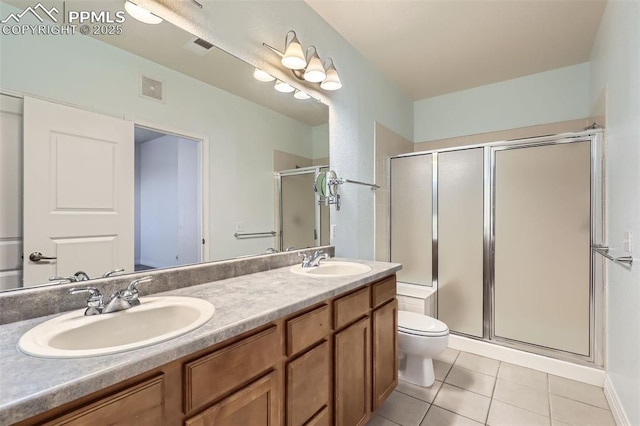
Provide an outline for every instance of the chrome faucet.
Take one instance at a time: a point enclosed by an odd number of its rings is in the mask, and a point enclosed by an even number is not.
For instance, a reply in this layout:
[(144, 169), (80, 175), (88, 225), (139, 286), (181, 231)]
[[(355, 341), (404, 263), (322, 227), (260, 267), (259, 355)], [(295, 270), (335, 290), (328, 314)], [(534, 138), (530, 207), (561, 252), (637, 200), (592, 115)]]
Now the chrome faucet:
[(86, 273), (83, 271), (79, 271), (74, 274), (75, 281), (79, 282), (80, 281), (85, 281), (90, 280), (90, 278), (87, 273)]
[(87, 307), (84, 313), (85, 316), (98, 315), (102, 313), (104, 308), (103, 303), (103, 297), (101, 293), (97, 288), (93, 287), (87, 287), (85, 288), (72, 288), (68, 291), (70, 295), (71, 294), (85, 293), (89, 293), (90, 296), (87, 300)]
[(84, 313), (85, 316), (96, 315), (110, 313), (128, 309), (132, 307), (140, 305), (139, 296), (137, 287), (139, 283), (151, 281), (152, 277), (148, 276), (132, 281), (125, 289), (117, 291), (110, 296), (110, 300), (105, 308), (104, 304), (104, 300), (100, 291), (96, 287), (76, 288), (71, 288), (68, 294), (89, 293), (90, 297), (87, 300), (87, 307)]
[(103, 310), (103, 313), (109, 313), (116, 312), (128, 309), (132, 307), (140, 305), (138, 289), (137, 286), (141, 283), (150, 281), (153, 279), (150, 275), (133, 281), (124, 289), (117, 291), (110, 296), (110, 300), (107, 305)]
[(302, 264), (302, 268), (315, 267), (319, 266), (320, 260), (329, 258), (329, 255), (325, 252), (320, 250), (316, 250), (312, 256), (305, 253), (298, 253), (298, 256), (302, 256), (303, 258)]
[(266, 253), (271, 254), (279, 253), (278, 249), (272, 248), (271, 247), (266, 249)]
[(88, 275), (88, 274), (83, 271), (78, 271), (73, 275), (68, 277), (58, 276), (53, 276), (49, 277), (49, 281), (59, 281), (59, 283), (70, 282), (75, 282), (86, 281), (91, 279)]

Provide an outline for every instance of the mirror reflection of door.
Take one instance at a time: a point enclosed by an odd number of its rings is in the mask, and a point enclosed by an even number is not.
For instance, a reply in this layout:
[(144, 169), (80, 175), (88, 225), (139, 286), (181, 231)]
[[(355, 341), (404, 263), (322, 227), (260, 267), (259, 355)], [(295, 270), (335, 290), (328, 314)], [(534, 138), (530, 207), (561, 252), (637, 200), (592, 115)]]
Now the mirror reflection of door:
[[(24, 159), (23, 182), (24, 186), (23, 261), (24, 282), (29, 283), (42, 283), (55, 276), (70, 277), (81, 270), (93, 278), (115, 268), (133, 269), (133, 243), (132, 232), (134, 219), (133, 196), (133, 123), (84, 110), (24, 96), (24, 124), (23, 147)], [(40, 261), (31, 256), (37, 252), (52, 259)]]
[(201, 172), (201, 145), (202, 141), (154, 130), (145, 127), (135, 126), (135, 271), (196, 263), (202, 261)]
[(278, 173), (280, 181), (280, 204), (281, 238), (280, 250), (285, 250), (292, 247), (298, 249), (328, 244), (329, 240), (328, 224), (329, 220), (329, 210), (327, 205), (318, 206), (318, 195), (313, 190), (316, 175), (320, 169), (316, 167), (308, 167), (295, 170), (283, 171)]

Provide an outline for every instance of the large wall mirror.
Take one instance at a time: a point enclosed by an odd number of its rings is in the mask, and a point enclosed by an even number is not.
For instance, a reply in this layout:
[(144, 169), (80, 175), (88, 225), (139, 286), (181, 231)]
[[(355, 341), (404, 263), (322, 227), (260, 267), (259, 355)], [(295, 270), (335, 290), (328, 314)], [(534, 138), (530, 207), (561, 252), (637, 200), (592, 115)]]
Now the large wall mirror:
[[(149, 268), (163, 268), (318, 245), (327, 243), (328, 211), (317, 207), (310, 181), (329, 161), (328, 107), (315, 99), (299, 100), (253, 78), (254, 67), (165, 21), (157, 25), (144, 24), (127, 15), (120, 34), (93, 34), (93, 24), (88, 35), (64, 34), (0, 34), (0, 139), (0, 291), (47, 283), (51, 277), (69, 278), (81, 271), (92, 279), (122, 267), (128, 273)], [(123, 1), (42, 1), (43, 8), (53, 12), (60, 26), (63, 10), (123, 11)], [(24, 1), (0, 1), (0, 19), (21, 15), (19, 24), (41, 24)], [(296, 202), (301, 193), (309, 206), (301, 210)], [(282, 229), (295, 229), (296, 238), (283, 237)], [(34, 252), (53, 259), (34, 260)]]

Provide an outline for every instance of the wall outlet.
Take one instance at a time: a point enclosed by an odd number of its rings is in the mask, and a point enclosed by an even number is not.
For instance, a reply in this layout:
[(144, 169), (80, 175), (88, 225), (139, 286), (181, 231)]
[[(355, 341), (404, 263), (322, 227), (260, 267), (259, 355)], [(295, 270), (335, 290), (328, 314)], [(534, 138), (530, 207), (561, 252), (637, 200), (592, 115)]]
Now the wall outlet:
[(330, 224), (330, 240), (333, 241), (336, 237), (336, 229), (337, 225), (336, 224), (332, 224), (331, 226)]
[(632, 251), (632, 232), (630, 231), (625, 231), (624, 234), (623, 246), (625, 251), (629, 253), (633, 252)]
[(236, 222), (236, 225), (235, 232), (241, 233), (246, 232), (246, 226), (244, 222)]

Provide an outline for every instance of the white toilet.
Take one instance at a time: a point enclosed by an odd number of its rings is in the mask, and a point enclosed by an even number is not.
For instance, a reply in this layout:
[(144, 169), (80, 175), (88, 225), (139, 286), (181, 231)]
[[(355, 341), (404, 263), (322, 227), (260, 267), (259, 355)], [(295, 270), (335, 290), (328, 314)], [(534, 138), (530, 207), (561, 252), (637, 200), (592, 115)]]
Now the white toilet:
[(432, 358), (442, 352), (448, 346), (449, 330), (446, 324), (434, 318), (418, 313), (398, 310), (398, 348), (401, 359), (399, 373), (399, 379), (424, 387), (429, 387), (434, 383), (435, 378)]

